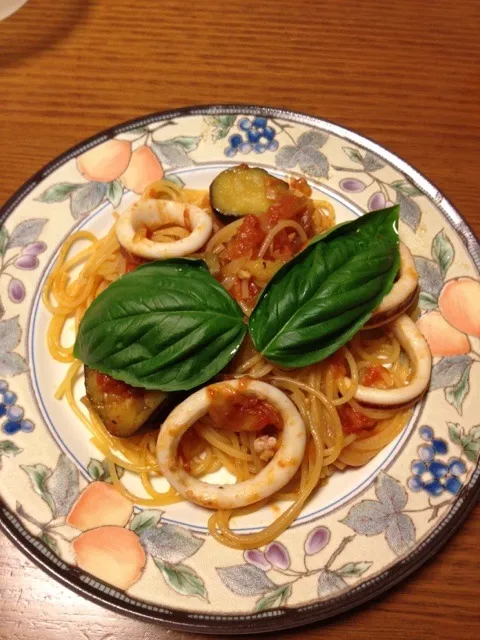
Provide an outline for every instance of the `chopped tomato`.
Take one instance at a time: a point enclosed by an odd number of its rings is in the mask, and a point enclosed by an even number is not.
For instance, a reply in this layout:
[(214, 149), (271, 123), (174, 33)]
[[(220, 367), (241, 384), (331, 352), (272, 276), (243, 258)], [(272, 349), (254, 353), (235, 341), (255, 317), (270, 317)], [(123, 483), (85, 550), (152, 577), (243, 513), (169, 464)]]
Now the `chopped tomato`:
[[(250, 254), (250, 257), (255, 258), (267, 233), (271, 229), (282, 219), (297, 219), (308, 235), (311, 235), (312, 217), (308, 206), (309, 200), (304, 196), (300, 197), (291, 193), (282, 193), (272, 204), (266, 213), (258, 216), (252, 215), (245, 216), (239, 229), (227, 246), (226, 257), (231, 260)], [(300, 250), (301, 246), (297, 234), (288, 229), (283, 229), (275, 236), (271, 250), (275, 258), (287, 260)]]
[(283, 183), (279, 182), (277, 178), (270, 176), (265, 179), (266, 193), (266, 197), (271, 200), (276, 200), (279, 194), (279, 191), (282, 190)]
[(139, 265), (138, 263), (128, 262), (126, 262), (126, 264), (125, 273), (129, 273), (137, 268)]
[(256, 298), (260, 291), (259, 286), (258, 288), (252, 280), (249, 280), (249, 292), (250, 294), (249, 299)]
[(369, 387), (376, 387), (380, 385), (384, 382), (382, 375), (384, 369), (382, 365), (371, 365), (362, 373), (361, 380), (362, 385)]
[(277, 410), (270, 404), (264, 400), (235, 391), (221, 390), (211, 386), (208, 390), (211, 400), (209, 414), (217, 427), (237, 432), (242, 431), (260, 431), (269, 425), (279, 429), (283, 429), (283, 421)]
[(132, 397), (144, 394), (144, 389), (134, 387), (122, 381), (117, 380), (106, 374), (98, 372), (97, 375), (97, 383), (99, 388), (105, 393), (110, 393), (124, 397)]
[(252, 215), (246, 215), (238, 231), (227, 246), (227, 258), (231, 260), (242, 257), (250, 253), (251, 257), (255, 257), (265, 237), (265, 233), (262, 228), (258, 216)]
[(312, 190), (305, 178), (301, 177), (302, 178), (295, 178), (290, 180), (290, 184), (291, 188), (304, 194), (305, 196), (310, 197), (312, 193)]
[(326, 359), (325, 362), (333, 368), (334, 372), (334, 378), (340, 378), (346, 376), (347, 370), (345, 366), (345, 358), (341, 349), (340, 349)]
[(269, 207), (268, 214), (268, 226), (271, 228), (277, 224), (281, 219), (294, 219), (304, 212), (307, 206), (307, 198), (303, 196), (299, 197), (291, 193), (284, 193)]
[(372, 419), (357, 411), (352, 407), (347, 404), (339, 407), (338, 411), (342, 425), (345, 434), (359, 433), (360, 431), (373, 429), (376, 425), (377, 421)]
[[(310, 201), (304, 196), (300, 197), (291, 193), (284, 193), (271, 205), (267, 213), (267, 220), (266, 225), (268, 229), (274, 227), (280, 220), (287, 219), (296, 220), (303, 228), (309, 237), (312, 235), (312, 207)], [(290, 257), (300, 249), (300, 246), (291, 249)], [(294, 242), (298, 242), (298, 238), (294, 236)], [(284, 234), (291, 233), (286, 230)], [(282, 237), (285, 240), (286, 235)]]
[(276, 258), (287, 260), (293, 256), (295, 252), (295, 246), (294, 246), (297, 235), (296, 233), (291, 233), (292, 230), (286, 228), (280, 230), (275, 236), (273, 243), (273, 252)]
[(230, 290), (230, 294), (237, 300), (251, 300), (255, 298), (258, 294), (260, 290), (250, 278), (248, 284), (248, 296), (244, 297), (242, 282), (241, 278), (237, 278), (234, 284)]

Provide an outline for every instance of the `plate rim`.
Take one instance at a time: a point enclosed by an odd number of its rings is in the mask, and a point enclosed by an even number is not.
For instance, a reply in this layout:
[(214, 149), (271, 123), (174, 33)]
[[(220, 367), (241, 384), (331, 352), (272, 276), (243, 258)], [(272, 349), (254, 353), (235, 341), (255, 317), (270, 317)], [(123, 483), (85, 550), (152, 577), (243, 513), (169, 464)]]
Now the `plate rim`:
[[(93, 602), (114, 611), (147, 622), (161, 623), (172, 629), (201, 633), (235, 634), (262, 633), (292, 628), (326, 619), (347, 611), (377, 597), (403, 580), (431, 558), (458, 530), (480, 497), (480, 468), (478, 464), (469, 480), (448, 513), (437, 526), (404, 557), (388, 566), (378, 575), (330, 599), (294, 608), (282, 607), (260, 613), (246, 614), (199, 614), (168, 607), (161, 608), (130, 598), (132, 604), (119, 600), (117, 596), (100, 591), (79, 577), (88, 575), (56, 558), (39, 540), (30, 535), (0, 496), (0, 529), (31, 561), (64, 586)], [(431, 198), (459, 235), (476, 267), (480, 271), (480, 244), (474, 232), (455, 207), (433, 183), (401, 157), (364, 135), (325, 119), (301, 112), (272, 107), (247, 104), (209, 104), (153, 112), (110, 127), (78, 143), (56, 157), (31, 176), (0, 208), (0, 223), (7, 219), (24, 197), (59, 167), (86, 150), (134, 127), (168, 119), (199, 115), (240, 114), (280, 118), (313, 127), (319, 127), (361, 145), (386, 160)]]

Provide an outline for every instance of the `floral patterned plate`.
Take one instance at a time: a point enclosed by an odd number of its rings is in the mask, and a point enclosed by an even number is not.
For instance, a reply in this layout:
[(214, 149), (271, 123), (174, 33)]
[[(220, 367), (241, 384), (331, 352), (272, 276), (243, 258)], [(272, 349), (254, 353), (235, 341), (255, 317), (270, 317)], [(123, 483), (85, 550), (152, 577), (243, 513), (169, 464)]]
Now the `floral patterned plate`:
[[(331, 123), (296, 113), (256, 107), (212, 106), (155, 114), (111, 129), (73, 148), (41, 170), (10, 199), (0, 213), (0, 523), (3, 530), (28, 556), (65, 585), (107, 607), (176, 628), (232, 634), (281, 629), (329, 617), (374, 597), (403, 578), (431, 556), (459, 526), (479, 494), (480, 400), (472, 390), (480, 386), (480, 250), (474, 235), (444, 196), (407, 163), (371, 141)], [(334, 475), (328, 485), (314, 496), (292, 527), (268, 547), (243, 553), (222, 547), (206, 534), (207, 511), (184, 502), (161, 511), (135, 508), (113, 490), (101, 453), (90, 444), (86, 431), (65, 402), (55, 400), (54, 392), (67, 366), (52, 361), (44, 342), (49, 316), (41, 300), (41, 289), (63, 241), (73, 230), (86, 229), (102, 234), (111, 226), (113, 209), (124, 209), (148, 183), (163, 176), (181, 185), (206, 188), (219, 170), (245, 160), (278, 174), (306, 174), (314, 191), (334, 204), (339, 222), (395, 202), (401, 207), (401, 236), (414, 254), (421, 281), (419, 324), (435, 356), (429, 394), (417, 408), (407, 430), (365, 467)], [(256, 530), (272, 520), (278, 505), (256, 513), (242, 530)], [(135, 478), (124, 475), (125, 484), (135, 490)]]

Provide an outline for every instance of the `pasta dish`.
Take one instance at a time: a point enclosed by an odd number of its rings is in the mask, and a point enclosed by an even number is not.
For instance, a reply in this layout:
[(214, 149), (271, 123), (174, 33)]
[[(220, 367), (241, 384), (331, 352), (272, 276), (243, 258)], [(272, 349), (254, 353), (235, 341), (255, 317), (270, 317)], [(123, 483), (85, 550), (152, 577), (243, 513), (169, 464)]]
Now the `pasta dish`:
[[(208, 526), (211, 535), (231, 548), (256, 548), (273, 540), (294, 521), (313, 492), (326, 483), (332, 474), (366, 464), (405, 428), (414, 404), (428, 387), (431, 365), (429, 348), (408, 314), (418, 294), (418, 278), (411, 254), (398, 237), (398, 207), (370, 213), (348, 223), (335, 225), (335, 209), (327, 200), (315, 200), (305, 178), (279, 179), (260, 169), (240, 165), (219, 173), (206, 192), (179, 187), (166, 179), (150, 185), (139, 200), (122, 213), (115, 213), (109, 233), (101, 239), (85, 229), (74, 232), (65, 242), (44, 287), (43, 301), (52, 316), (47, 337), (51, 357), (69, 367), (55, 396), (68, 402), (106, 459), (114, 487), (135, 504), (147, 508), (188, 500), (211, 510)], [(284, 512), (262, 531), (242, 535), (231, 528), (231, 518), (247, 515), (276, 500), (288, 501)], [(117, 468), (139, 475), (144, 491), (138, 496), (125, 487)], [(224, 467), (232, 482), (219, 485), (201, 479)], [(84, 375), (85, 383), (84, 412), (74, 398), (74, 384)], [(164, 476), (171, 487), (161, 494), (151, 483), (156, 476)], [(74, 322), (76, 345), (65, 345), (65, 328)]]

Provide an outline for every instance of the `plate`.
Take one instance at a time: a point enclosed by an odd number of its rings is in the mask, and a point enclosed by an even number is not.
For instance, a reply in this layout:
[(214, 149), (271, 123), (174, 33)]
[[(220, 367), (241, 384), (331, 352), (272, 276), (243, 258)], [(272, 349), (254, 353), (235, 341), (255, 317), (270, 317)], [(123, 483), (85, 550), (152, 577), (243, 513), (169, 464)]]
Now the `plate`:
[[(29, 180), (2, 208), (0, 234), (0, 523), (4, 531), (28, 556), (63, 584), (102, 605), (175, 628), (229, 634), (276, 630), (328, 618), (368, 600), (397, 583), (432, 555), (458, 527), (479, 495), (480, 401), (472, 391), (480, 385), (480, 249), (474, 235), (444, 195), (407, 163), (374, 142), (330, 122), (283, 110), (245, 106), (209, 106), (159, 113), (123, 124), (89, 139), (56, 159)], [(207, 511), (184, 502), (161, 510), (146, 510), (105, 500), (102, 488), (109, 479), (99, 451), (89, 442), (87, 432), (66, 403), (55, 400), (54, 393), (67, 368), (49, 357), (45, 337), (49, 316), (41, 298), (41, 291), (65, 237), (82, 228), (101, 234), (110, 227), (114, 209), (123, 210), (141, 193), (146, 180), (163, 176), (179, 184), (205, 189), (220, 170), (243, 161), (280, 175), (304, 174), (316, 195), (333, 202), (339, 222), (395, 202), (401, 206), (400, 236), (413, 253), (421, 279), (420, 323), (435, 356), (430, 392), (417, 407), (406, 430), (365, 467), (334, 475), (327, 486), (316, 492), (295, 523), (280, 538), (266, 548), (244, 552), (222, 547), (206, 533)], [(258, 530), (274, 518), (271, 506), (253, 514), (247, 525), (239, 523), (239, 530)], [(84, 533), (65, 523), (74, 507), (88, 524)], [(78, 560), (97, 574), (87, 573), (78, 567)], [(125, 477), (126, 485), (135, 488), (135, 478)]]

